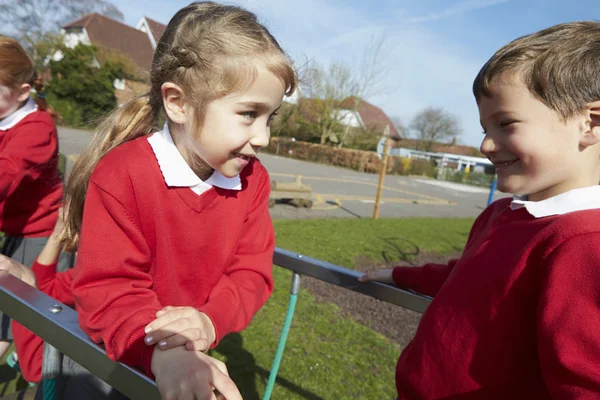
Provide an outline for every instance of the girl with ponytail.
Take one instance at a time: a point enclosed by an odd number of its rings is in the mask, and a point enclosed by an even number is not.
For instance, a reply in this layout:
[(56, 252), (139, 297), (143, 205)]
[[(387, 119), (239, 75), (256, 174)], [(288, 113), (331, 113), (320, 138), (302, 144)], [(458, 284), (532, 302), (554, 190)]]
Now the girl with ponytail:
[[(164, 399), (214, 399), (213, 388), (228, 400), (241, 399), (223, 364), (202, 353), (218, 344), (226, 334), (244, 329), (273, 291), (272, 262), (274, 235), (268, 207), (270, 188), (269, 176), (255, 154), (269, 143), (271, 121), (285, 96), (293, 94), (297, 81), (294, 67), (275, 39), (253, 14), (238, 7), (198, 1), (182, 9), (171, 19), (157, 47), (150, 76), (150, 92), (119, 109), (102, 124), (74, 167), (67, 186), (65, 203), (66, 219), (61, 241), (68, 250), (79, 249), (72, 288), (81, 328), (106, 349), (107, 355), (155, 378)], [(62, 366), (67, 373), (66, 398), (113, 398), (120, 396), (70, 360)], [(160, 119), (167, 120), (163, 126), (157, 125)]]

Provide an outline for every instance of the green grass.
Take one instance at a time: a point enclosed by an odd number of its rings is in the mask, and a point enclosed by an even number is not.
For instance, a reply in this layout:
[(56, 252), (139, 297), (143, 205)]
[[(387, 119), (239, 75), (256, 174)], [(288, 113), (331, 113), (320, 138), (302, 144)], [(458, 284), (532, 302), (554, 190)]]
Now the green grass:
[[(394, 368), (401, 349), (395, 343), (352, 320), (343, 317), (334, 304), (318, 303), (310, 293), (301, 289), (292, 326), (272, 399), (391, 399), (395, 397)], [(473, 219), (444, 219), (418, 218), (412, 219), (352, 220), (348, 219), (332, 220), (274, 221), (277, 238), (277, 246), (354, 269), (359, 258), (369, 258), (373, 264), (383, 264), (386, 259), (411, 259), (418, 251), (445, 254), (461, 251), (467, 237)], [(254, 400), (262, 398), (285, 316), (289, 299), (291, 272), (275, 266), (274, 270), (275, 292), (244, 332), (227, 336), (211, 354), (227, 362), (230, 373), (246, 400)], [(16, 387), (17, 378), (7, 383), (5, 395)]]
[(6, 396), (21, 390), (28, 389), (28, 383), (24, 380), (19, 372), (13, 369), (6, 364), (6, 360), (9, 354), (11, 354), (15, 347), (11, 346), (5, 354), (0, 360), (0, 396)]
[(370, 258), (374, 263), (384, 263), (384, 256), (394, 261), (411, 258), (418, 252), (434, 252), (442, 255), (462, 251), (471, 226), (474, 220), (469, 218), (459, 219), (408, 218), (404, 219), (385, 219), (377, 220), (367, 219), (307, 220), (303, 221), (283, 220), (275, 221), (277, 246), (283, 248), (350, 268), (355, 268), (357, 257)]
[[(309, 292), (301, 291), (277, 382), (272, 399), (340, 399), (344, 398), (369, 399), (391, 399), (395, 397), (394, 374), (395, 364), (401, 350), (395, 343), (354, 321), (343, 318), (335, 305), (318, 303)], [(421, 251), (431, 251), (444, 254), (462, 250), (473, 219), (397, 219), (393, 220), (331, 220), (275, 221), (278, 246), (348, 267), (355, 267), (357, 258), (367, 256), (377, 263), (383, 262), (382, 251), (390, 256), (402, 252), (409, 259), (417, 246)], [(275, 266), (275, 293), (256, 316), (249, 328), (240, 334), (231, 335), (220, 344), (214, 355), (226, 361), (231, 374), (246, 400), (258, 399), (262, 397), (288, 304), (291, 273)]]

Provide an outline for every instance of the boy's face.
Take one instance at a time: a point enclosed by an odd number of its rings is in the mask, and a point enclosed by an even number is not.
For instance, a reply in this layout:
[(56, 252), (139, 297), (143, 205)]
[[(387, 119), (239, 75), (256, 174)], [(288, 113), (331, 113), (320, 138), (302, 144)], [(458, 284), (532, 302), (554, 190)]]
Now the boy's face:
[(519, 195), (528, 195), (530, 201), (540, 201), (575, 188), (598, 184), (597, 167), (590, 165), (590, 156), (582, 154), (583, 150), (580, 143), (584, 116), (574, 117), (564, 122), (557, 113), (535, 98), (520, 80), (513, 77), (498, 77), (492, 85), (490, 97), (482, 96), (478, 104), (481, 122), (486, 135), (481, 145), (481, 152), (497, 166), (498, 190)]

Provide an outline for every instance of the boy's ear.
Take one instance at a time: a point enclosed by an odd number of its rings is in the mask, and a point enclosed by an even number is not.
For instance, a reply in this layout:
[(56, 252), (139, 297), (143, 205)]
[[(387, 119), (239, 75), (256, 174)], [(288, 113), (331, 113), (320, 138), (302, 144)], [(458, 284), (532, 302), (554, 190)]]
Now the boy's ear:
[(585, 146), (589, 146), (594, 145), (600, 142), (600, 101), (589, 103), (585, 111), (586, 122), (584, 131), (581, 138), (581, 145)]
[(185, 103), (183, 96), (183, 90), (177, 84), (170, 82), (166, 82), (161, 87), (161, 91), (164, 108), (169, 119), (171, 121), (178, 124), (183, 124), (186, 122)]

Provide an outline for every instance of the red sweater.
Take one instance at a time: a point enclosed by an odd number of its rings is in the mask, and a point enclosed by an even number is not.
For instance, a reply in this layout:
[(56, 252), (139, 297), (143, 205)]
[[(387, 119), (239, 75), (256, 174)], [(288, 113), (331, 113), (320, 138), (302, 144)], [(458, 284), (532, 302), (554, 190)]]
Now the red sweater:
[(13, 127), (5, 131), (0, 130), (0, 230), (12, 236), (41, 237), (50, 235), (57, 220), (59, 204), (62, 198), (62, 183), (57, 169), (58, 153), (58, 141), (56, 127), (51, 117), (47, 112), (39, 110), (28, 115)]
[(214, 187), (199, 196), (188, 187), (167, 187), (147, 138), (143, 137), (117, 147), (101, 160), (91, 177), (86, 195), (80, 243), (72, 288), (75, 298), (81, 327), (95, 342), (104, 344), (109, 357), (134, 367), (141, 367), (147, 375), (152, 376), (150, 366), (153, 349), (144, 343), (144, 327), (155, 319), (156, 312), (166, 306), (192, 306), (207, 314), (215, 326), (217, 342), (226, 334), (244, 329), (272, 292), (272, 259), (274, 248), (274, 233), (268, 207), (270, 184), (268, 174), (259, 161), (255, 160), (245, 167), (241, 175), (242, 190), (236, 191)]
[(404, 350), (397, 364), (396, 383), (400, 399), (595, 399), (600, 398), (600, 210), (581, 211), (535, 219), (525, 209), (511, 210), (509, 198), (494, 203), (476, 220), (461, 258), (446, 265), (427, 265), (423, 267), (396, 267), (393, 273), (395, 283), (435, 297), (423, 316), (414, 339)]
[[(39, 382), (41, 379), (41, 372), (43, 356), (43, 340), (15, 321), (13, 321), (12, 325), (15, 348), (19, 357), (19, 365), (23, 376), (29, 382)], [(62, 273), (56, 273), (56, 263), (48, 266), (41, 264), (36, 261), (33, 265), (32, 268), (37, 280), (39, 290), (68, 306), (74, 307), (74, 299), (71, 290), (71, 286), (74, 276), (74, 270), (70, 269)]]

